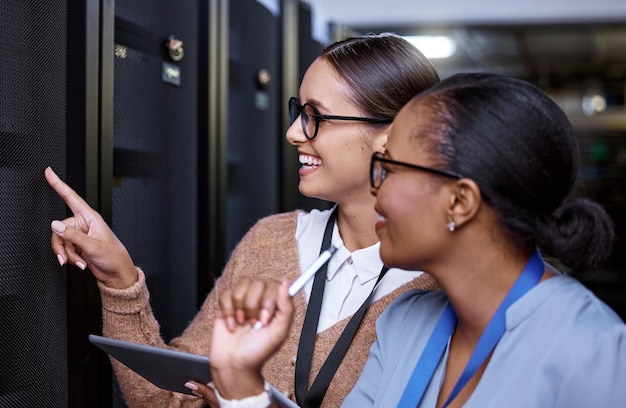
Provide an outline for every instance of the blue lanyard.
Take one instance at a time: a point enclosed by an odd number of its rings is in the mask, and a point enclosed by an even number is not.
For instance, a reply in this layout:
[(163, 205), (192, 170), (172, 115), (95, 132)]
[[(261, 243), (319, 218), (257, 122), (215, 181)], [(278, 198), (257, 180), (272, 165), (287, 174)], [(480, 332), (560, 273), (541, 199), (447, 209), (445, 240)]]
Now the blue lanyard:
[[(515, 283), (501, 303), (479, 340), (464, 370), (443, 407), (444, 408), (454, 399), (476, 372), (494, 348), (504, 333), (506, 326), (505, 315), (508, 307), (536, 285), (542, 277), (544, 269), (543, 260), (538, 250), (536, 250)], [(441, 358), (456, 324), (456, 317), (449, 302), (448, 303), (427, 343), (399, 402), (398, 408), (414, 408), (418, 406)]]

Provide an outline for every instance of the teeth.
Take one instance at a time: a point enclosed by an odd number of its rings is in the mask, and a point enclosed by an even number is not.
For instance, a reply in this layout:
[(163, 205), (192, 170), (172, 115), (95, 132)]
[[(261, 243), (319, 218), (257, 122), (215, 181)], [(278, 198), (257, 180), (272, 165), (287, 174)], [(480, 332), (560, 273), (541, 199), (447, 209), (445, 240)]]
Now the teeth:
[(299, 160), (300, 164), (311, 166), (319, 166), (322, 164), (322, 160), (319, 158), (313, 156), (302, 154), (299, 155)]
[(378, 215), (378, 221), (384, 221), (385, 219), (385, 217), (379, 214)]

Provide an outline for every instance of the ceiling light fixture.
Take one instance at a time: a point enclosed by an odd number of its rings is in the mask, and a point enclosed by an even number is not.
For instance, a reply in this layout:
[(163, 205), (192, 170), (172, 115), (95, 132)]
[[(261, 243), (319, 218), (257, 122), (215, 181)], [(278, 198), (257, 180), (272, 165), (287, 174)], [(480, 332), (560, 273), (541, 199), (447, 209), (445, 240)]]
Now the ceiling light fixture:
[(405, 36), (403, 37), (414, 45), (429, 59), (440, 59), (447, 58), (453, 55), (456, 49), (456, 45), (454, 41), (448, 37), (444, 36)]

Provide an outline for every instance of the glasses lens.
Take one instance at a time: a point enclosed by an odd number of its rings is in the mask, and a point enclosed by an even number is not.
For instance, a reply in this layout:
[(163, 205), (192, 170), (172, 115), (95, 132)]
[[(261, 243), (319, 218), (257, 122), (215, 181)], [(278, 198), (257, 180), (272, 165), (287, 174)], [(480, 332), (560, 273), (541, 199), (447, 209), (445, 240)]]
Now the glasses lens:
[(383, 170), (382, 166), (382, 162), (380, 161), (378, 156), (374, 155), (371, 160), (370, 173), (370, 183), (372, 188), (376, 188), (380, 187), (382, 180), (382, 174)]
[(303, 130), (307, 138), (312, 139), (317, 135), (318, 123), (318, 115), (315, 109), (312, 105), (307, 103), (302, 108), (302, 113), (301, 118)]
[(289, 116), (290, 124), (291, 126), (300, 114), (302, 108), (299, 104), (299, 100), (295, 97), (291, 97), (289, 100)]

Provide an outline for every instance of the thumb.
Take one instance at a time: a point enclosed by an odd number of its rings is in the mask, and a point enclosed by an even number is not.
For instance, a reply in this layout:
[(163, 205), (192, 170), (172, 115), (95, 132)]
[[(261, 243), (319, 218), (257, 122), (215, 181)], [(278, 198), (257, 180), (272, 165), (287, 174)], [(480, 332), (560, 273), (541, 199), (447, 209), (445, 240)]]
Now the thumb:
[(85, 251), (90, 244), (93, 239), (78, 229), (67, 223), (59, 220), (54, 220), (51, 224), (51, 228), (53, 232), (58, 236), (78, 247)]
[(56, 253), (62, 266), (65, 261), (64, 257), (67, 257), (67, 260), (75, 264), (84, 270), (87, 265), (89, 260), (78, 254), (84, 254), (89, 259), (92, 248), (98, 244), (94, 239), (73, 226), (69, 223), (64, 221), (54, 220), (51, 224), (51, 229), (53, 233), (51, 242), (54, 253)]

